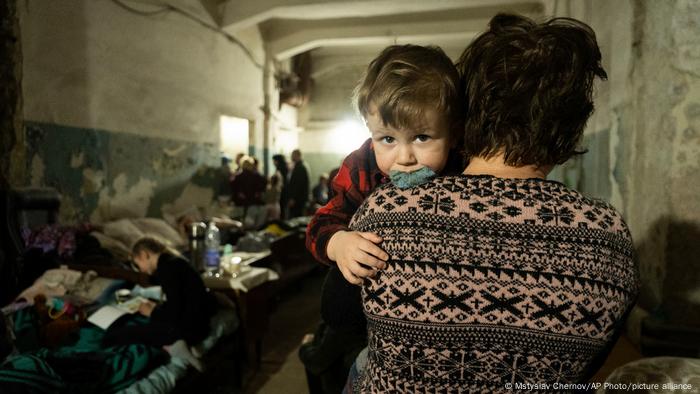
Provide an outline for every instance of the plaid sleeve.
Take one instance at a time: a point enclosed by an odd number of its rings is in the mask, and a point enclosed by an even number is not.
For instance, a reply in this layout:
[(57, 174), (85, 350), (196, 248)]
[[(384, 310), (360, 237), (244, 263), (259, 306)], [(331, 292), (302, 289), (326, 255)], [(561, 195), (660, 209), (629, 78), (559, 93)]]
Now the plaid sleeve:
[(334, 193), (333, 198), (324, 206), (318, 209), (307, 227), (306, 238), (306, 247), (316, 259), (325, 264), (330, 265), (334, 263), (328, 258), (326, 251), (328, 241), (338, 231), (347, 230), (349, 222), (356, 211), (376, 185), (373, 181), (376, 165), (371, 147), (371, 140), (367, 140), (360, 148), (349, 155), (343, 162), (337, 174), (331, 183)]

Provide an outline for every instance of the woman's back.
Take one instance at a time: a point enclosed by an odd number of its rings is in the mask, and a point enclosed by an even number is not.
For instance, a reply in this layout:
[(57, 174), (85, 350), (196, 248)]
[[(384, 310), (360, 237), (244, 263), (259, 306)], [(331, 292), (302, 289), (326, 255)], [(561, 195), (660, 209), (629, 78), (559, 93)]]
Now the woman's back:
[(418, 390), (441, 391), (507, 391), (508, 383), (548, 383), (548, 390), (559, 391), (552, 385), (585, 381), (599, 366), (636, 296), (637, 278), (630, 235), (620, 215), (608, 204), (587, 198), (557, 182), (535, 179), (502, 179), (486, 176), (461, 176), (440, 178), (416, 188), (404, 190), (388, 185), (376, 191), (362, 206), (351, 222), (352, 230), (377, 232), (384, 240), (381, 246), (391, 257), (387, 268), (364, 285), (363, 298), (369, 331), (369, 361), (366, 378), (362, 383), (362, 391), (412, 392)]

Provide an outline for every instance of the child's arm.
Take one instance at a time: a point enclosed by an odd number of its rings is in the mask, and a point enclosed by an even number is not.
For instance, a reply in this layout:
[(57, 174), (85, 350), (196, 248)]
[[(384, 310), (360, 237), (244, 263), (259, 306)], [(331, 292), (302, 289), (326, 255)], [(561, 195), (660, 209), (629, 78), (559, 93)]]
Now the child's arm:
[(330, 259), (336, 262), (339, 269), (347, 281), (354, 284), (362, 284), (365, 277), (370, 277), (375, 275), (378, 269), (382, 269), (386, 266), (385, 262), (389, 257), (387, 253), (377, 246), (383, 240), (377, 234), (369, 232), (345, 231), (338, 231), (330, 238), (327, 248), (327, 254)]
[(361, 283), (361, 278), (375, 273), (373, 269), (369, 270), (359, 264), (361, 263), (376, 269), (383, 267), (382, 259), (388, 259), (388, 255), (374, 244), (381, 242), (381, 238), (374, 234), (353, 232), (349, 230), (348, 225), (352, 216), (364, 200), (379, 183), (378, 178), (381, 174), (378, 169), (371, 147), (371, 140), (367, 140), (360, 148), (345, 159), (336, 177), (330, 181), (335, 194), (328, 204), (318, 209), (307, 228), (306, 245), (315, 258), (328, 265), (335, 261), (346, 279), (352, 283)]

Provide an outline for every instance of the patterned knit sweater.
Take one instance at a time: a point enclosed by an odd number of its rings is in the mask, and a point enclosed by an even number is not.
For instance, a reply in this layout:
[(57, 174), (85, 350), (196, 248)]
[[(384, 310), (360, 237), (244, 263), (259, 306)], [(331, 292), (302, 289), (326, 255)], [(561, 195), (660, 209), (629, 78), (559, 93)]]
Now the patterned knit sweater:
[(568, 391), (566, 384), (585, 382), (602, 363), (636, 298), (638, 282), (630, 234), (619, 213), (606, 203), (588, 198), (558, 182), (535, 179), (503, 179), (486, 176), (461, 175), (440, 178), (412, 189), (401, 190), (392, 185), (379, 188), (363, 203), (351, 222), (352, 230), (377, 232), (384, 240), (381, 246), (391, 256), (387, 268), (364, 285), (362, 294), (369, 334), (369, 358), (364, 379), (360, 382), (361, 392), (507, 392)]

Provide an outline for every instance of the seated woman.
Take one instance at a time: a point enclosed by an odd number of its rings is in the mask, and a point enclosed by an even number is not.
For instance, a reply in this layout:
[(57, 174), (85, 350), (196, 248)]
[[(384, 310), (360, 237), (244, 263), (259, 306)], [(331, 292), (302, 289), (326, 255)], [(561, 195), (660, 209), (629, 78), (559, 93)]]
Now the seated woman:
[(135, 343), (142, 343), (155, 346), (164, 346), (171, 355), (183, 358), (200, 371), (202, 366), (200, 361), (192, 355), (189, 347), (198, 344), (209, 334), (210, 322), (216, 303), (214, 298), (208, 293), (200, 276), (189, 263), (156, 239), (147, 236), (137, 241), (132, 248), (133, 260), (141, 272), (151, 275), (154, 282), (162, 287), (166, 301), (159, 305), (151, 302), (141, 304), (139, 312), (150, 319), (146, 325), (131, 325), (121, 320), (109, 327), (104, 339), (106, 345), (115, 345)]
[[(593, 107), (591, 93), (594, 76), (605, 77), (595, 36), (588, 26), (572, 19), (555, 19), (539, 25), (521, 16), (499, 14), (491, 20), (489, 27), (464, 52), (459, 63), (467, 100), (465, 147), (470, 160), (462, 175), (443, 177), (404, 191), (388, 183), (369, 197), (350, 223), (353, 230), (376, 232), (383, 240), (381, 247), (391, 256), (386, 268), (364, 283), (362, 293), (369, 334), (368, 364), (357, 386), (361, 392), (506, 392), (523, 384), (548, 384), (542, 391), (569, 391), (563, 384), (586, 382), (601, 365), (615, 341), (636, 298), (638, 282), (630, 234), (620, 214), (607, 203), (587, 197), (558, 182), (545, 180), (551, 169), (574, 155)], [(396, 162), (396, 171), (415, 171)]]

